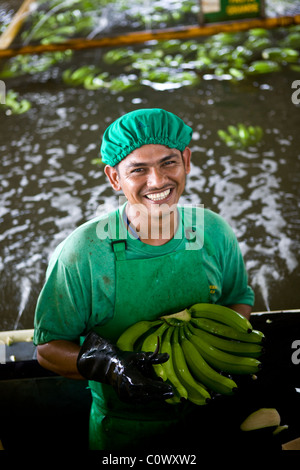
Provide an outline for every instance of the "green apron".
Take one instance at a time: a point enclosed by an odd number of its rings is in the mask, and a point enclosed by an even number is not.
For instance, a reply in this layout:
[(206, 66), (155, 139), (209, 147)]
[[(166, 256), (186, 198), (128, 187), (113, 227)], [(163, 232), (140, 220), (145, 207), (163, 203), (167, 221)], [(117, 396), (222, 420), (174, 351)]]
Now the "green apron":
[[(116, 342), (120, 334), (130, 325), (141, 320), (153, 320), (163, 314), (177, 312), (197, 302), (210, 302), (210, 292), (208, 280), (203, 266), (202, 257), (203, 249), (185, 249), (161, 256), (151, 258), (126, 260), (126, 238), (121, 228), (121, 238), (119, 230), (116, 231), (116, 238), (112, 240), (112, 247), (115, 254), (116, 268), (116, 295), (113, 317), (105, 325), (97, 327), (96, 331), (101, 336)], [(187, 412), (190, 406), (189, 402), (177, 405), (171, 405), (166, 403), (143, 406), (130, 406), (121, 402), (112, 388), (104, 384), (90, 382), (93, 399), (90, 420), (90, 449), (116, 450), (132, 448), (137, 448), (158, 433), (162, 435), (167, 431), (169, 427), (177, 423)], [(117, 230), (121, 225), (117, 221)]]

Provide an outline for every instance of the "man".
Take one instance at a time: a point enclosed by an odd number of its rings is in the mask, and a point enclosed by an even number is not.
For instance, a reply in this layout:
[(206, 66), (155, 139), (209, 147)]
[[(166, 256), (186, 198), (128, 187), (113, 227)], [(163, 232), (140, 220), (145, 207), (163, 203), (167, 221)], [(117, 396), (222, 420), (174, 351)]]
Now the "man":
[[(253, 291), (248, 285), (243, 259), (235, 236), (226, 222), (211, 211), (200, 208), (180, 207), (178, 202), (185, 188), (185, 181), (191, 166), (191, 151), (189, 146), (193, 130), (178, 117), (164, 110), (154, 108), (134, 111), (123, 116), (111, 124), (104, 134), (101, 149), (106, 174), (114, 190), (123, 192), (128, 202), (112, 213), (92, 220), (79, 227), (57, 248), (50, 261), (44, 286), (39, 298), (36, 311), (34, 341), (37, 346), (38, 360), (42, 366), (66, 377), (89, 379), (93, 399), (90, 420), (90, 449), (124, 449), (133, 444), (145, 446), (150, 438), (167, 435), (170, 429), (183, 419), (190, 410), (189, 404), (169, 405), (165, 400), (173, 396), (173, 389), (167, 384), (152, 377), (152, 364), (169, 360), (165, 354), (154, 356), (149, 353), (122, 353), (115, 345), (120, 334), (131, 324), (144, 319), (153, 320), (164, 314), (178, 311), (196, 302), (212, 302), (229, 306), (249, 318), (254, 299)], [(81, 346), (80, 339), (86, 337)]]

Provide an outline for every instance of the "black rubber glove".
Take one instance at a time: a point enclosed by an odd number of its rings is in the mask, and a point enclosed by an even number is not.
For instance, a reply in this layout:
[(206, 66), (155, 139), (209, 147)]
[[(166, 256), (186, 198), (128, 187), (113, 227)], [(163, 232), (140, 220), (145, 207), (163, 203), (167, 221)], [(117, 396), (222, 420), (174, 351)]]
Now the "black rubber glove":
[(153, 378), (153, 370), (152, 365), (166, 362), (169, 358), (169, 354), (164, 354), (137, 352), (124, 352), (107, 340), (102, 338), (94, 332), (90, 332), (86, 337), (78, 355), (77, 364), (78, 370), (82, 376), (88, 379), (102, 383), (109, 384), (113, 387), (122, 401), (129, 403), (146, 403), (151, 401), (164, 400), (170, 398), (174, 395), (172, 387), (157, 378)]

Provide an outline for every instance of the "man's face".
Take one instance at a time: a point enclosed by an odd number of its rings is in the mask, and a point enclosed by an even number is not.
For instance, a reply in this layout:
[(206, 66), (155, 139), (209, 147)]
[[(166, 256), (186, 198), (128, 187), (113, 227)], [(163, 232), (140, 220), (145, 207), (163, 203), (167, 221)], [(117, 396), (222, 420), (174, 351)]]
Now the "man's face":
[(149, 212), (159, 205), (166, 204), (170, 207), (177, 204), (184, 190), (186, 176), (190, 171), (190, 165), (191, 153), (189, 148), (185, 149), (182, 154), (178, 149), (170, 149), (162, 145), (150, 144), (141, 147), (135, 150), (119, 163), (118, 169), (109, 166), (105, 167), (105, 172), (108, 177), (113, 188), (117, 191), (122, 190), (130, 205), (141, 204), (147, 208)]

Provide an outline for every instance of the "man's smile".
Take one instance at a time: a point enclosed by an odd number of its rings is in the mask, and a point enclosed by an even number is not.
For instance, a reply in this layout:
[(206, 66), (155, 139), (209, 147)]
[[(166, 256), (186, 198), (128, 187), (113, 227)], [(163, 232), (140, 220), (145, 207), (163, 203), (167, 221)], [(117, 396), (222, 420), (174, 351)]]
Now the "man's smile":
[(163, 191), (154, 193), (147, 194), (146, 197), (152, 201), (159, 201), (163, 200), (168, 197), (171, 191), (171, 189), (170, 188)]

